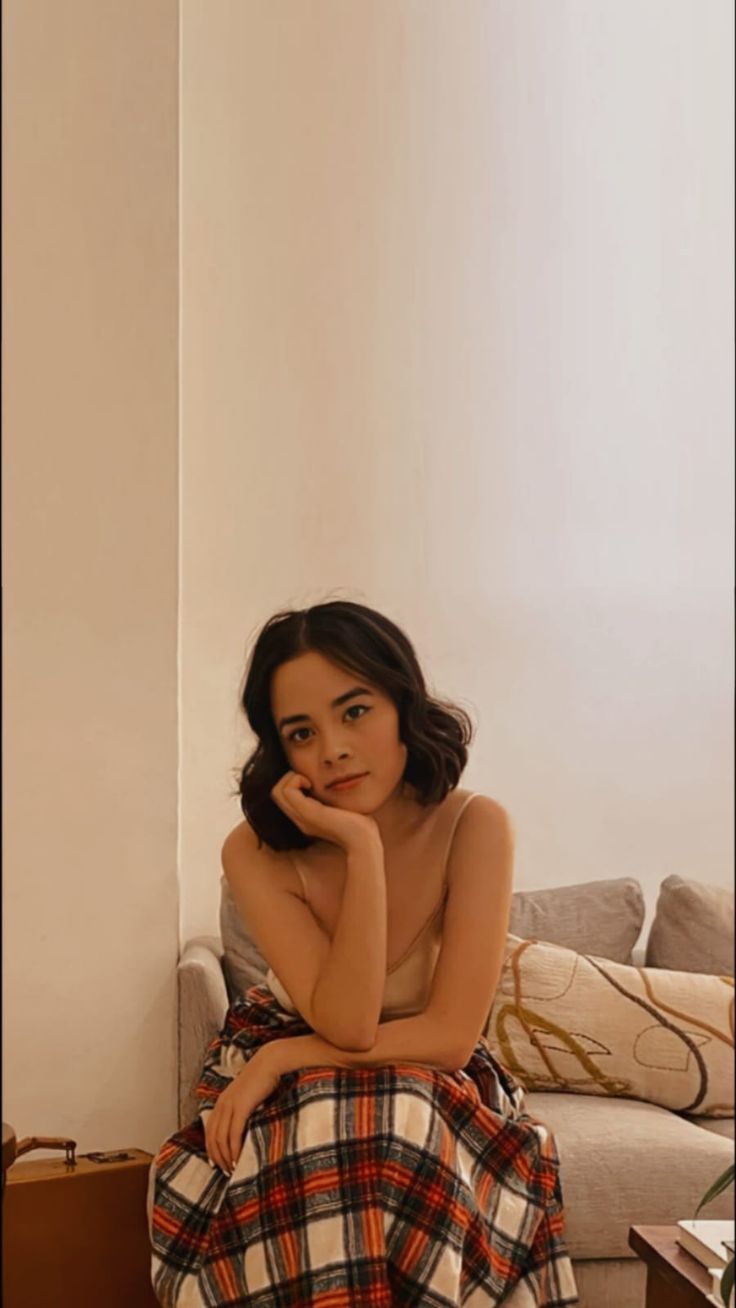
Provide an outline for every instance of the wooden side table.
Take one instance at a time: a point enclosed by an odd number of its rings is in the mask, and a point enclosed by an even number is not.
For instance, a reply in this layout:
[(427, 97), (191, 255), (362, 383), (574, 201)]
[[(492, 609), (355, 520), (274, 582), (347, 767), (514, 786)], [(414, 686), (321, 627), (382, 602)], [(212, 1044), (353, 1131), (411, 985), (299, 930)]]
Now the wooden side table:
[(678, 1228), (674, 1225), (630, 1227), (628, 1244), (647, 1265), (646, 1308), (710, 1308), (709, 1296), (712, 1283), (709, 1271), (678, 1244), (676, 1238)]

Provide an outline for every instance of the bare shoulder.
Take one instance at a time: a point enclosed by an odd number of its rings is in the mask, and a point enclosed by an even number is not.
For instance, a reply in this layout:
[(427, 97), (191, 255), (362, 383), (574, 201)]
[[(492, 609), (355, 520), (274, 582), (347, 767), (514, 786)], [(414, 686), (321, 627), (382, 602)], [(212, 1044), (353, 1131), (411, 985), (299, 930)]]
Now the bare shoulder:
[(472, 911), (475, 896), (485, 885), (492, 884), (496, 887), (505, 883), (511, 884), (515, 846), (515, 834), (511, 818), (505, 806), (496, 798), (473, 791), (473, 801), (465, 803), (456, 825), (448, 854), (446, 878), (449, 886), (467, 896), (468, 912)]
[(506, 806), (498, 799), (481, 792), (474, 791), (472, 792), (468, 791), (467, 794), (472, 794), (474, 798), (474, 803), (467, 808), (479, 808), (487, 813), (496, 815), (501, 820), (509, 818), (508, 810)]
[(281, 869), (284, 864), (283, 855), (263, 842), (259, 842), (259, 837), (248, 821), (244, 819), (235, 826), (226, 836), (222, 846), (221, 857), (225, 874), (229, 880), (232, 873), (237, 874), (247, 870), (267, 869), (272, 873)]
[[(255, 832), (246, 819), (242, 819), (228, 834), (223, 843), (223, 851), (236, 855), (244, 851), (258, 850), (258, 838)], [(264, 849), (268, 848), (264, 845)]]
[(473, 795), (472, 802), (460, 801), (465, 804), (458, 825), (458, 836), (463, 832), (467, 834), (471, 833), (481, 838), (493, 837), (513, 843), (515, 836), (514, 824), (508, 810), (499, 800), (484, 793), (466, 791), (464, 796)]

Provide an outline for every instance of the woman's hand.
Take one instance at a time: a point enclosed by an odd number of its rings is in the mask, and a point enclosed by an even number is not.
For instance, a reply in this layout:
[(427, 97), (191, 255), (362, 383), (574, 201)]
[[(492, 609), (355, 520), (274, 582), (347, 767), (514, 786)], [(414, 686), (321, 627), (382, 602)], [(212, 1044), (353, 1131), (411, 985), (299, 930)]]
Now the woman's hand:
[(271, 798), (304, 834), (337, 844), (347, 851), (368, 836), (380, 839), (380, 830), (375, 820), (370, 816), (331, 806), (302, 792), (310, 790), (311, 784), (305, 775), (290, 770), (285, 773), (271, 790)]
[(207, 1116), (204, 1128), (208, 1159), (229, 1175), (236, 1164), (242, 1145), (245, 1127), (248, 1117), (273, 1091), (279, 1083), (280, 1075), (273, 1062), (268, 1056), (268, 1046), (264, 1046), (254, 1054), (226, 1088), (220, 1094), (214, 1107)]

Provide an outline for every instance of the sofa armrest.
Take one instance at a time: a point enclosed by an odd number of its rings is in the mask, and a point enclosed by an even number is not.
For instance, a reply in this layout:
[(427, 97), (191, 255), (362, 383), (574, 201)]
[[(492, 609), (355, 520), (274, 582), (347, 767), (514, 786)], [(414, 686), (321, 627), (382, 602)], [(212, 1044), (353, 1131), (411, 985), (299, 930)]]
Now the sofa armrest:
[(182, 951), (177, 968), (178, 1000), (179, 1070), (178, 1092), (179, 1104), (179, 1130), (198, 1116), (198, 1102), (193, 1093), (194, 1087), (200, 1077), (207, 1047), (223, 1028), (229, 1003), (221, 961), (223, 952), (221, 940), (216, 936), (199, 936), (188, 941)]

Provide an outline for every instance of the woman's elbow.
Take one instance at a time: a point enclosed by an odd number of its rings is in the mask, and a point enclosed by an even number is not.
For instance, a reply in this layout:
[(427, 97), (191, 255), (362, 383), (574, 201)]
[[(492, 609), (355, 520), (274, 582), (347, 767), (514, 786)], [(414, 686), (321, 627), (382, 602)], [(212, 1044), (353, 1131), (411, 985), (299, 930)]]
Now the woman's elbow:
[(331, 1034), (326, 1037), (333, 1045), (348, 1052), (366, 1052), (374, 1046), (377, 1038), (377, 1025), (372, 1028), (365, 1027), (357, 1028), (354, 1024), (349, 1028), (332, 1026)]

